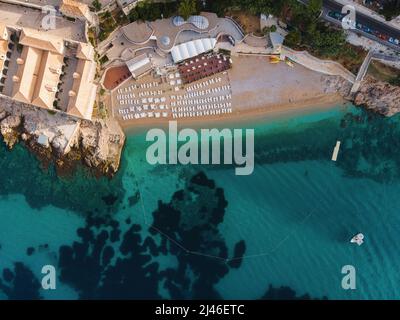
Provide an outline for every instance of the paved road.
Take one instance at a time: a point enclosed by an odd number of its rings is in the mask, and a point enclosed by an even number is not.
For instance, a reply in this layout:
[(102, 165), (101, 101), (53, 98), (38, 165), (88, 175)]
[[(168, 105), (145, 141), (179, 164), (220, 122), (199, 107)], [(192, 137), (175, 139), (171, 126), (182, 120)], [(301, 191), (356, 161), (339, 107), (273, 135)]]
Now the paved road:
[[(389, 25), (377, 20), (373, 17), (368, 16), (361, 13), (357, 12), (356, 16), (356, 20), (363, 25), (367, 26), (371, 29), (378, 31), (382, 34), (386, 34), (390, 37), (396, 38), (400, 40), (400, 30), (397, 29)], [(323, 0), (323, 7), (324, 11), (321, 17), (325, 20), (336, 24), (341, 26), (341, 21), (332, 18), (327, 15), (329, 11), (341, 12), (343, 5), (333, 0)], [(400, 52), (400, 46), (393, 44), (376, 37), (375, 36), (357, 29), (354, 29), (353, 32), (360, 34), (371, 39), (387, 46), (399, 52)], [(299, 2), (306, 4), (308, 3), (308, 0), (299, 0)]]

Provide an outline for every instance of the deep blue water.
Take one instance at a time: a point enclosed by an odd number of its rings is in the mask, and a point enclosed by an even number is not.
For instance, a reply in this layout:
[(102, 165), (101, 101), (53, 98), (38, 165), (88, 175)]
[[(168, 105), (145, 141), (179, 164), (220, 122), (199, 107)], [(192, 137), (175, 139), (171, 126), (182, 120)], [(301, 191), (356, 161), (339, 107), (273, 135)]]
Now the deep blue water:
[[(120, 172), (111, 180), (95, 178), (82, 167), (70, 177), (58, 178), (53, 168), (43, 170), (38, 161), (21, 144), (10, 152), (2, 146), (0, 150), (1, 177), (0, 188), (0, 298), (26, 299), (89, 298), (239, 298), (247, 299), (307, 297), (337, 299), (396, 299), (399, 295), (400, 278), (398, 271), (400, 256), (397, 246), (399, 226), (400, 190), (399, 117), (383, 118), (348, 105), (277, 119), (260, 119), (256, 122), (233, 126), (255, 128), (255, 170), (251, 176), (236, 176), (232, 166), (215, 166), (149, 165), (145, 158), (147, 145), (144, 132), (133, 132), (128, 135)], [(41, 267), (48, 264), (55, 265), (57, 272), (57, 290), (41, 289)], [(356, 268), (357, 290), (342, 290), (342, 266), (350, 264)], [(359, 247), (348, 242), (357, 231), (365, 233), (365, 244)], [(337, 163), (330, 160), (337, 139), (342, 142)]]

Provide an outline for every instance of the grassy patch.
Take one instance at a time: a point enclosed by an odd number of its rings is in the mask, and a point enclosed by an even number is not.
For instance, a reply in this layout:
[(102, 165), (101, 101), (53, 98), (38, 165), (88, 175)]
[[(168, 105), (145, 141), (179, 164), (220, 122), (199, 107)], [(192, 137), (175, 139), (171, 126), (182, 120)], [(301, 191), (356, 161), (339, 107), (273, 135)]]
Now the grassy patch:
[(388, 82), (394, 85), (400, 85), (400, 82), (397, 82), (400, 80), (399, 75), (400, 71), (397, 69), (386, 65), (381, 62), (377, 61), (372, 61), (370, 65), (368, 70), (368, 74), (379, 80), (383, 81)]
[(247, 33), (252, 33), (258, 36), (262, 36), (263, 34), (261, 30), (260, 29), (260, 19), (258, 15), (254, 15), (240, 10), (230, 10), (226, 12), (226, 15), (231, 17), (242, 27), (246, 34)]
[(109, 61), (108, 57), (105, 55), (99, 59), (100, 64), (102, 65)]
[(99, 15), (100, 22), (99, 25), (100, 31), (98, 37), (99, 41), (102, 41), (106, 39), (111, 32), (115, 30), (118, 25), (111, 13), (107, 11), (108, 12), (103, 13)]

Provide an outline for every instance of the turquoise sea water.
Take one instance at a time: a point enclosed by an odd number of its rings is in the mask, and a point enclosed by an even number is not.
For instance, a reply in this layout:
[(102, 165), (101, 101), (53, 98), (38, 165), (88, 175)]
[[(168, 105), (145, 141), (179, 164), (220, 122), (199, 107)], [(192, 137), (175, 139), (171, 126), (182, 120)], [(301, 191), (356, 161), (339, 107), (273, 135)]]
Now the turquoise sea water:
[[(255, 170), (251, 176), (236, 176), (231, 166), (198, 166), (167, 165), (151, 166), (146, 162), (145, 153), (149, 143), (145, 141), (145, 131), (129, 133), (120, 172), (113, 180), (92, 178), (83, 168), (70, 178), (58, 178), (51, 168), (47, 171), (41, 169), (36, 159), (20, 145), (10, 152), (0, 148), (2, 171), (0, 196), (0, 298), (176, 298), (197, 298), (256, 299), (264, 297), (291, 298), (307, 294), (313, 298), (346, 299), (395, 299), (399, 297), (400, 279), (398, 272), (400, 257), (397, 247), (400, 203), (398, 195), (400, 191), (399, 118), (385, 119), (348, 105), (302, 114), (233, 125), (255, 129)], [(49, 292), (40, 288), (41, 267), (47, 264), (55, 265), (57, 272), (57, 289)], [(343, 290), (341, 269), (345, 265), (354, 265), (357, 276), (357, 290)], [(366, 242), (360, 247), (349, 243), (349, 239), (358, 232), (364, 232)], [(342, 142), (337, 163), (330, 160), (337, 139)]]

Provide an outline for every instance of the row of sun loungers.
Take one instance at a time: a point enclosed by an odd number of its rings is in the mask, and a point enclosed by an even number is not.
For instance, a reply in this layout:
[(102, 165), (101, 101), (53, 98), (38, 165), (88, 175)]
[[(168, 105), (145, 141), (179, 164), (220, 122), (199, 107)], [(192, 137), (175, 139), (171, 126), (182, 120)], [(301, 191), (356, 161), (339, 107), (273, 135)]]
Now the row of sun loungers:
[(148, 83), (143, 83), (139, 85), (139, 88), (143, 89), (155, 87), (158, 87), (159, 83), (155, 81), (154, 82)]
[(150, 97), (147, 99), (151, 99), (155, 96), (159, 96), (163, 94), (164, 94), (163, 90), (159, 90), (155, 91), (142, 91), (137, 94), (133, 93), (118, 94), (116, 97), (118, 101), (126, 100), (129, 99), (136, 98), (136, 96), (141, 97)]
[(169, 107), (165, 105), (161, 105), (157, 106), (153, 105), (137, 105), (135, 106), (130, 106), (129, 108), (119, 109), (119, 114), (126, 114), (137, 111), (142, 112), (140, 111), (155, 110), (165, 110), (169, 109)]
[(166, 98), (164, 97), (159, 97), (161, 98), (155, 97), (157, 98), (150, 97), (149, 98), (135, 99), (127, 99), (119, 100), (119, 105), (140, 104), (140, 103), (144, 104), (151, 103), (156, 103), (156, 104), (160, 103), (164, 103), (166, 102)]
[(197, 117), (213, 115), (217, 115), (221, 114), (232, 113), (232, 109), (230, 108), (226, 108), (228, 109), (209, 110), (204, 111), (188, 112), (184, 112), (174, 113), (173, 116), (174, 120), (176, 118), (178, 118)]
[(187, 92), (190, 92), (213, 84), (218, 83), (222, 81), (222, 78), (220, 77), (216, 77), (218, 78), (212, 78), (208, 80), (200, 82), (197, 83), (189, 86), (186, 89)]
[(201, 104), (193, 106), (173, 107), (172, 108), (172, 112), (174, 113), (178, 112), (191, 111), (208, 110), (217, 109), (230, 108), (232, 107), (232, 103), (230, 102), (223, 102), (225, 103), (207, 104)]
[(153, 91), (140, 91), (138, 95), (140, 96), (138, 97), (153, 96), (158, 95), (162, 95), (163, 93), (163, 91), (161, 90), (155, 90)]
[(161, 118), (159, 117), (167, 118), (168, 116), (168, 112), (143, 112), (139, 113), (123, 115), (122, 118), (124, 120), (129, 120), (145, 118)]
[(223, 85), (225, 86), (216, 87), (209, 89), (198, 91), (191, 92), (183, 95), (183, 97), (184, 99), (202, 96), (214, 93), (218, 93), (224, 91), (230, 91), (230, 88), (232, 88), (228, 85)]
[(127, 94), (119, 94), (116, 96), (117, 100), (129, 99), (130, 98), (134, 98), (137, 96), (133, 93), (129, 93)]
[(219, 102), (232, 99), (231, 98), (231, 94), (227, 94), (227, 95), (216, 96), (203, 98), (199, 99), (191, 99), (180, 101), (182, 100), (176, 101), (171, 101), (171, 107), (179, 106), (190, 105), (202, 104), (210, 102)]
[(127, 87), (123, 88), (119, 88), (117, 91), (117, 93), (123, 93), (130, 92), (136, 89), (144, 89), (149, 88), (156, 87), (160, 84), (157, 82), (153, 82), (151, 83), (133, 84)]

